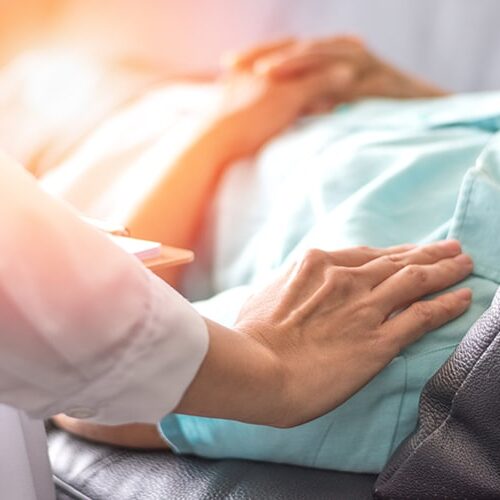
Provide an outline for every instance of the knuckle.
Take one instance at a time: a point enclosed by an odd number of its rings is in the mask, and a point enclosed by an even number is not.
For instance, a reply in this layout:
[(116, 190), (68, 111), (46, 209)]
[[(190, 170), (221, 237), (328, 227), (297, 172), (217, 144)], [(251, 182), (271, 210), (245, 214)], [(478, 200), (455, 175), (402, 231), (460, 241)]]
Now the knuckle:
[(388, 264), (399, 269), (402, 269), (405, 265), (405, 259), (402, 255), (398, 254), (390, 254), (383, 257), (384, 264)]
[(420, 325), (427, 329), (432, 327), (434, 323), (434, 319), (435, 317), (434, 312), (431, 307), (429, 303), (423, 302), (416, 302), (412, 307), (413, 313)]
[(371, 256), (372, 255), (379, 255), (380, 253), (381, 252), (373, 248), (365, 245), (363, 245), (355, 248), (356, 251), (363, 254)]
[(436, 277), (441, 281), (451, 281), (455, 278), (460, 275), (459, 269), (453, 261), (449, 259), (445, 259), (435, 263), (433, 266), (433, 270)]
[(454, 305), (447, 301), (441, 301), (443, 302), (439, 302), (439, 308), (442, 316), (446, 318), (452, 317), (455, 313), (455, 309)]
[(403, 258), (401, 255), (402, 254), (389, 254), (384, 257), (387, 261), (397, 263), (402, 262)]
[(444, 318), (450, 318), (455, 316), (457, 312), (457, 302), (454, 300), (450, 299), (446, 300), (444, 299), (442, 300), (436, 301), (438, 305), (440, 313), (440, 315)]
[(434, 246), (425, 246), (420, 249), (423, 255), (427, 256), (430, 260), (431, 259), (435, 260), (439, 258), (441, 254), (440, 253), (438, 249)]
[(420, 266), (416, 265), (409, 265), (405, 267), (405, 272), (407, 276), (412, 282), (416, 284), (421, 285), (425, 284), (428, 280), (428, 275), (426, 271)]
[(448, 275), (453, 276), (458, 274), (459, 275), (461, 274), (462, 270), (461, 266), (458, 264), (452, 259), (446, 259), (440, 262), (441, 267)]
[(319, 265), (324, 263), (327, 259), (327, 253), (319, 249), (311, 248), (306, 251), (302, 259), (304, 264), (309, 267), (315, 267)]

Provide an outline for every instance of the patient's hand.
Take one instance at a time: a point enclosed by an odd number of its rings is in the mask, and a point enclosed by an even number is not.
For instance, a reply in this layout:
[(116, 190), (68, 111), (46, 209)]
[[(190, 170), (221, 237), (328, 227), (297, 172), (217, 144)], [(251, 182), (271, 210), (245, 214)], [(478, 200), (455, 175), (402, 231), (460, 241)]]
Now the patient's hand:
[(310, 75), (323, 75), (323, 79), (330, 82), (326, 93), (324, 88), (310, 101), (309, 111), (325, 111), (340, 103), (368, 97), (413, 98), (443, 96), (445, 92), (434, 86), (395, 68), (372, 53), (361, 40), (355, 37), (333, 37), (306, 41), (290, 39), (257, 47), (228, 59), (228, 64), (234, 71), (247, 72), (267, 77), (274, 81), (284, 82)]
[(288, 79), (272, 79), (264, 75), (242, 71), (229, 71), (222, 80), (222, 97), (214, 123), (224, 130), (227, 140), (226, 151), (232, 159), (236, 159), (253, 154), (264, 144), (284, 129), (294, 123), (296, 119), (307, 112), (311, 102), (315, 100), (317, 96), (322, 96), (328, 93), (330, 82), (328, 76), (323, 72), (307, 72)]

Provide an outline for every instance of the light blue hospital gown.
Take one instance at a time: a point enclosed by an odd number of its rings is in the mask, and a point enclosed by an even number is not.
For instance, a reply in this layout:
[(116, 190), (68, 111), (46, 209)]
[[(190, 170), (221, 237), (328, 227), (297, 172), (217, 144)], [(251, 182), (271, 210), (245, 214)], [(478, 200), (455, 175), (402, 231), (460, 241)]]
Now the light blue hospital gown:
[[(312, 246), (330, 249), (360, 245), (385, 246), (406, 242), (426, 242), (447, 237), (459, 239), (475, 261), (474, 273), (461, 286), (470, 286), (474, 293), (473, 306), (462, 317), (430, 334), (408, 348), (366, 386), (338, 409), (305, 425), (286, 430), (222, 420), (179, 415), (167, 415), (158, 426), (175, 451), (210, 457), (233, 457), (289, 463), (313, 467), (361, 472), (379, 472), (397, 446), (415, 428), (419, 395), (425, 383), (448, 357), (471, 325), (489, 305), (500, 280), (500, 132), (500, 93), (489, 93), (415, 102), (371, 101), (344, 108), (326, 118), (309, 123), (277, 140), (262, 153), (252, 172), (244, 166), (228, 176), (219, 198), (218, 224), (212, 228), (215, 232), (213, 290), (256, 282), (303, 249)], [(197, 305), (201, 313), (230, 325), (252, 286), (245, 286), (225, 293)], [(238, 223), (245, 226), (240, 245), (225, 245), (224, 240), (232, 235), (238, 240), (234, 219), (227, 215), (228, 204), (246, 200), (243, 189), (253, 191), (251, 196), (258, 201)], [(242, 176), (252, 180), (240, 188)]]

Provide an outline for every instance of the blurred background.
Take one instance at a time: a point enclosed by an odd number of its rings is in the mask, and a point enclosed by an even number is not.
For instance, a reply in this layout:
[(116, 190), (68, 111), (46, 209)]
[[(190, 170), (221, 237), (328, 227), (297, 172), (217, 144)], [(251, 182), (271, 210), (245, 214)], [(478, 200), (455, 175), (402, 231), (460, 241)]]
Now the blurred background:
[(452, 91), (467, 91), (496, 89), (500, 80), (500, 31), (498, 27), (500, 4), (497, 0), (266, 0), (239, 1), (230, 0), (0, 0), (0, 41), (4, 60), (21, 46), (40, 42), (40, 37), (58, 37), (74, 44), (86, 44), (88, 49), (152, 66), (171, 75), (213, 74), (217, 69), (220, 56), (224, 51), (241, 49), (266, 40), (287, 35), (311, 36), (344, 33), (353, 33), (362, 36), (374, 50), (402, 68), (410, 70)]
[[(40, 178), (50, 169), (60, 165), (109, 117), (135, 99), (145, 96), (148, 89), (182, 80), (212, 80), (219, 75), (221, 56), (280, 38), (294, 36), (307, 40), (316, 37), (352, 34), (362, 38), (371, 50), (396, 66), (452, 92), (467, 92), (499, 89), (500, 75), (500, 1), (494, 0), (251, 0), (0, 0), (0, 148), (21, 162), (27, 169)], [(201, 110), (204, 106), (192, 95), (185, 99), (171, 93), (163, 113), (155, 113), (158, 130), (167, 133), (167, 115), (171, 118), (170, 142), (181, 144), (172, 131), (178, 131), (186, 114), (186, 101), (192, 109)], [(155, 120), (142, 118), (142, 128)]]

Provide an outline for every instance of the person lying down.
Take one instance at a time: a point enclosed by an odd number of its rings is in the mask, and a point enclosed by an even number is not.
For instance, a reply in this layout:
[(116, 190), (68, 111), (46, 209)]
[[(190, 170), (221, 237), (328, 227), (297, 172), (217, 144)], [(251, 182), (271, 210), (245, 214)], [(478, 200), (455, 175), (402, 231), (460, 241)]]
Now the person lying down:
[[(336, 104), (372, 95), (414, 98), (444, 95), (441, 90), (398, 71), (369, 52), (359, 40), (351, 37), (338, 37), (308, 41), (290, 39), (258, 47), (232, 59), (219, 78), (205, 85), (174, 82), (151, 71), (125, 65), (122, 60), (102, 60), (61, 47), (41, 46), (31, 53), (17, 57), (0, 72), (0, 120), (0, 144), (39, 178), (41, 183), (50, 193), (60, 196), (91, 217), (107, 219), (127, 226), (135, 236), (160, 241), (170, 245), (191, 248), (195, 242), (201, 219), (219, 181), (237, 160), (251, 157), (262, 146), (302, 116), (331, 109)], [(172, 285), (177, 285), (179, 276), (164, 276)], [(59, 99), (46, 98), (56, 93)], [(178, 274), (178, 267), (169, 274)]]
[(213, 458), (244, 458), (347, 471), (378, 473), (403, 439), (415, 428), (419, 395), (425, 383), (446, 360), (472, 324), (490, 304), (500, 280), (500, 240), (497, 235), (500, 228), (500, 93), (493, 92), (414, 101), (373, 99), (347, 105), (321, 117), (310, 119), (269, 143), (251, 164), (238, 164), (225, 174), (214, 202), (213, 216), (204, 231), (212, 235), (210, 270), (201, 263), (187, 274), (185, 281), (205, 280), (210, 298), (195, 305), (206, 316), (228, 325), (234, 324), (245, 301), (275, 272), (309, 247), (332, 250), (359, 245), (384, 247), (404, 242), (425, 243), (444, 238), (458, 239), (475, 262), (473, 274), (462, 283), (473, 290), (473, 304), (463, 316), (419, 340), (400, 354), (390, 365), (343, 405), (323, 417), (291, 429), (280, 429), (231, 421), (176, 414), (167, 415), (156, 427), (138, 424), (109, 428), (58, 416), (55, 422), (69, 431), (94, 440), (125, 446), (161, 448)]

